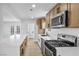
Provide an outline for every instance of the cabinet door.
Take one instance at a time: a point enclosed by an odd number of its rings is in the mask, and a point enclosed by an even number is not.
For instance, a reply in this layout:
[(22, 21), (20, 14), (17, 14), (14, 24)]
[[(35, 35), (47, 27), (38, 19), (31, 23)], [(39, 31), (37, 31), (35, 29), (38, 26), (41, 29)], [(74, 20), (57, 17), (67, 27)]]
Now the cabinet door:
[(68, 4), (66, 3), (61, 3), (60, 6), (60, 11), (63, 12), (64, 10), (68, 10)]
[(52, 19), (54, 15), (53, 16), (53, 11), (51, 9), (50, 14), (50, 20), (49, 18), (50, 27), (51, 29)]
[(50, 26), (50, 15), (49, 12), (46, 16), (46, 25), (48, 29)]
[(64, 12), (62, 11), (68, 10), (68, 3), (59, 3), (52, 9), (53, 13), (53, 16), (55, 16), (59, 13)]
[(60, 14), (60, 3), (58, 3), (53, 9), (53, 15), (56, 16), (59, 12)]
[(79, 4), (77, 3), (71, 3), (70, 6), (71, 4), (70, 9), (71, 9), (70, 12), (70, 22), (68, 23), (70, 23), (69, 27), (79, 27)]

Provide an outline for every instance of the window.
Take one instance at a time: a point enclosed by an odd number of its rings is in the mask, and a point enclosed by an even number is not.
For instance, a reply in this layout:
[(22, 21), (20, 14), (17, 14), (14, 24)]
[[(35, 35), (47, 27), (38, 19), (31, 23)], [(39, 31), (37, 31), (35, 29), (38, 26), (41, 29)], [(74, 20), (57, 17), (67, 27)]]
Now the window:
[(20, 34), (20, 26), (16, 26), (16, 28), (15, 30), (15, 26), (11, 26), (11, 35), (18, 34)]
[(14, 26), (11, 26), (11, 35), (14, 35)]
[(14, 40), (15, 39), (20, 39), (20, 26), (11, 26), (10, 31), (11, 32), (10, 39)]
[(16, 26), (16, 34), (20, 34), (20, 26)]

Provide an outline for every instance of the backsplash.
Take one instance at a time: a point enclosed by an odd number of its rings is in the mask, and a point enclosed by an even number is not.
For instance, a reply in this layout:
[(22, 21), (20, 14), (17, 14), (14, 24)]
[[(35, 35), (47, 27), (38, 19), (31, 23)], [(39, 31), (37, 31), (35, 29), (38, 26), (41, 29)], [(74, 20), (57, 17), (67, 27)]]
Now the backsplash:
[(57, 34), (61, 33), (64, 34), (73, 35), (78, 37), (78, 39), (77, 43), (79, 47), (79, 28), (60, 28), (58, 29), (51, 29), (51, 31), (48, 31), (48, 33), (52, 39), (57, 39)]

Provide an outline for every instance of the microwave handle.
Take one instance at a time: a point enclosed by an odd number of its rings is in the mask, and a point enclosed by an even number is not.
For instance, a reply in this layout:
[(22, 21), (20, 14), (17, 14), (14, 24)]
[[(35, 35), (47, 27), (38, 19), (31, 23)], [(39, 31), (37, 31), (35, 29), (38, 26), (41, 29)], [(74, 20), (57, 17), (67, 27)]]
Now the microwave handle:
[(61, 23), (61, 18), (59, 16), (59, 23)]
[(59, 23), (62, 24), (63, 22), (63, 17), (61, 15), (59, 18)]

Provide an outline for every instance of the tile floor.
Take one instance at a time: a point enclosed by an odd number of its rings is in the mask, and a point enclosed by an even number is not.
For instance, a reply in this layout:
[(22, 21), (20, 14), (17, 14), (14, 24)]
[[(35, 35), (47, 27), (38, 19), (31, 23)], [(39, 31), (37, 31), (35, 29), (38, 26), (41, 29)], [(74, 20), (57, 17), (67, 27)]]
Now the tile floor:
[(28, 39), (27, 41), (27, 45), (25, 49), (25, 53), (24, 56), (42, 56), (41, 50), (36, 42), (33, 41), (33, 39)]

